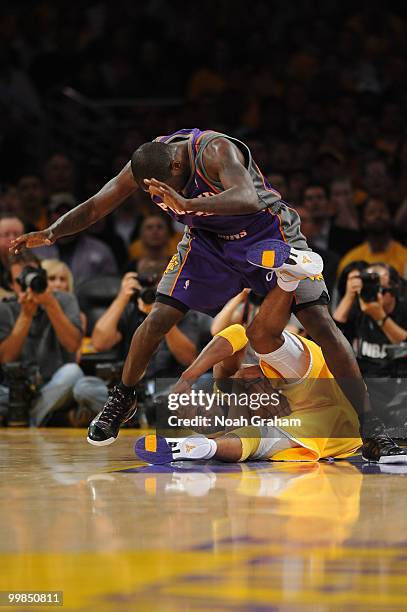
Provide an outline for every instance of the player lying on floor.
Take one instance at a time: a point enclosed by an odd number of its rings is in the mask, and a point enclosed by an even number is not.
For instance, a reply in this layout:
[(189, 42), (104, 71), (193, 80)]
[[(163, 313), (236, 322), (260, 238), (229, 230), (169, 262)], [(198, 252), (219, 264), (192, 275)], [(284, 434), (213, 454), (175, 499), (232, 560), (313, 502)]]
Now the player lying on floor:
[[(286, 318), (291, 306), (293, 291), (298, 280), (277, 274), (278, 283), (265, 299), (263, 307), (268, 309), (268, 320), (273, 322), (268, 331), (273, 341), (273, 350), (266, 354), (256, 353), (259, 361), (257, 366), (241, 367), (245, 347), (248, 343), (244, 327), (240, 325), (232, 325), (216, 335), (182, 376), (173, 392), (185, 392), (201, 374), (214, 367), (214, 377), (218, 382), (230, 378), (249, 378), (255, 376), (264, 376), (287, 399), (293, 415), (300, 417), (301, 426), (297, 428), (287, 427), (247, 427), (236, 429), (214, 439), (198, 434), (193, 434), (184, 438), (165, 438), (157, 436), (147, 436), (138, 440), (136, 444), (136, 453), (148, 463), (164, 463), (176, 460), (213, 458), (224, 461), (267, 460), (315, 461), (325, 458), (345, 458), (355, 453), (362, 445), (357, 414), (342, 392), (328, 368), (320, 348), (313, 342), (286, 331), (273, 333), (273, 328), (281, 331), (281, 318)], [(406, 456), (400, 456), (399, 461), (405, 460)]]

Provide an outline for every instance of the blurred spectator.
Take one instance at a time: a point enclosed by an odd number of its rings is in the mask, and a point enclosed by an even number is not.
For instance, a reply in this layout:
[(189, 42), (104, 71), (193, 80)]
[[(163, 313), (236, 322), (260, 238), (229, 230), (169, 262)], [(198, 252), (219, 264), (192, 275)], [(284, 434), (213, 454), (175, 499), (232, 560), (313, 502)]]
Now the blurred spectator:
[[(361, 261), (353, 261), (344, 268), (338, 280), (337, 286), (338, 298), (338, 303), (332, 316), (337, 323), (342, 324), (346, 323), (349, 313), (355, 302), (359, 294), (362, 287), (362, 282), (360, 276), (362, 271), (366, 270), (368, 266), (367, 262)], [(353, 338), (352, 337), (348, 340), (352, 342)]]
[(403, 278), (407, 278), (407, 248), (397, 241), (392, 238), (392, 224), (389, 210), (385, 202), (377, 198), (372, 197), (365, 204), (362, 214), (362, 226), (364, 230), (366, 240), (361, 244), (350, 251), (343, 257), (339, 264), (338, 271), (338, 276), (342, 271), (350, 262), (357, 260), (363, 260), (371, 264), (379, 262), (384, 262), (392, 265)]
[[(355, 260), (357, 261), (353, 261), (345, 267), (338, 278), (336, 287), (339, 301), (344, 297), (348, 289), (347, 285), (348, 281), (353, 277), (359, 278), (361, 272), (367, 268), (369, 264), (364, 261), (359, 261)], [(357, 286), (352, 288), (355, 290), (360, 288), (358, 284)], [(355, 275), (349, 274), (354, 271), (358, 273)]]
[(330, 196), (331, 208), (334, 215), (329, 238), (329, 245), (331, 249), (339, 255), (343, 256), (349, 249), (354, 247), (361, 242), (362, 236), (359, 216), (360, 212), (355, 205), (352, 184), (349, 178), (343, 177), (332, 181), (330, 189)]
[[(112, 217), (116, 233), (121, 237), (127, 248), (128, 248), (135, 239), (139, 232), (143, 219), (143, 215), (138, 204), (136, 197), (129, 197), (115, 212)], [(141, 195), (137, 193), (133, 195)]]
[(327, 251), (329, 247), (332, 218), (331, 208), (329, 202), (327, 189), (321, 184), (309, 184), (304, 191), (302, 204), (305, 210), (307, 210), (311, 216), (315, 225), (315, 230), (313, 238), (314, 247)]
[(88, 235), (95, 237), (110, 248), (116, 262), (118, 270), (123, 270), (128, 260), (128, 252), (125, 244), (123, 240), (116, 232), (113, 217), (109, 216), (101, 219), (88, 229)]
[(19, 213), (20, 206), (20, 202), (18, 192), (16, 185), (13, 184), (3, 185), (3, 189), (0, 195), (0, 212), (7, 212), (11, 211), (15, 214)]
[(57, 259), (45, 259), (41, 261), (41, 267), (47, 272), (48, 286), (51, 291), (59, 291), (63, 292), (74, 293), (74, 285), (72, 273), (66, 264)]
[[(118, 271), (117, 265), (112, 252), (110, 248), (99, 240), (85, 233), (81, 233), (76, 235), (63, 238), (55, 244), (48, 247), (40, 247), (32, 250), (41, 258), (52, 259), (59, 259), (67, 264), (73, 275), (75, 284), (100, 274), (109, 275), (116, 275)], [(54, 195), (50, 198), (49, 207), (49, 223), (51, 224), (57, 220), (60, 216), (75, 207), (78, 203), (76, 199), (69, 193), (59, 193)]]
[(390, 208), (393, 209), (395, 206), (393, 199), (395, 188), (394, 182), (392, 182), (386, 162), (379, 157), (374, 157), (365, 163), (363, 180), (366, 191), (369, 198), (377, 198), (389, 203)]
[(12, 212), (0, 213), (0, 288), (8, 290), (10, 289), (8, 268), (9, 252), (9, 247), (12, 240), (13, 240), (23, 233), (24, 229), (22, 221)]
[(323, 184), (324, 185), (328, 185), (344, 171), (344, 159), (342, 155), (336, 151), (330, 148), (322, 148), (317, 156), (313, 170), (313, 176), (315, 181)]
[(177, 241), (174, 246), (174, 240), (171, 240), (171, 236), (167, 220), (161, 214), (157, 213), (149, 216), (142, 222), (139, 239), (132, 243), (129, 248), (129, 255), (131, 259), (136, 260), (146, 257), (155, 261), (166, 261), (176, 250), (176, 245), (179, 241), (177, 236)]
[(318, 247), (315, 242), (319, 235), (318, 225), (308, 208), (298, 206), (297, 211), (300, 216), (301, 222), (301, 230), (307, 240), (307, 244), (323, 258), (324, 264), (323, 275), (330, 294), (332, 296), (333, 291), (336, 280), (336, 273), (339, 261), (338, 255), (330, 249), (323, 249)]
[[(384, 419), (392, 410), (395, 418), (394, 426), (403, 426), (406, 421), (406, 411), (403, 405), (406, 392), (405, 376), (406, 370), (405, 359), (398, 358), (389, 348), (407, 340), (407, 303), (402, 281), (394, 268), (384, 263), (378, 263), (369, 267), (361, 273), (360, 269), (349, 269), (346, 280), (346, 292), (335, 310), (333, 317), (353, 345), (361, 371), (367, 384), (373, 407)], [(365, 298), (363, 291), (366, 284), (373, 286), (366, 275), (376, 274), (378, 279), (377, 285), (373, 285), (377, 297), (368, 294)]]
[(404, 238), (404, 244), (407, 240), (407, 197), (403, 202), (396, 214), (394, 226), (397, 228), (398, 234)]
[(407, 138), (405, 138), (400, 144), (395, 162), (397, 177), (398, 195), (400, 199), (406, 198), (407, 194)]
[(287, 182), (283, 174), (277, 174), (269, 173), (267, 177), (272, 186), (281, 194), (283, 199), (287, 199), (288, 191)]
[[(29, 267), (40, 270), (40, 263), (32, 252), (24, 251), (18, 254), (9, 255), (9, 264), (13, 290), (16, 296), (0, 304), (0, 360), (2, 364), (19, 361), (26, 365), (38, 364), (43, 383), (39, 395), (32, 404), (30, 414), (31, 423), (36, 426), (45, 425), (55, 411), (63, 409), (73, 401), (73, 390), (75, 383), (84, 375), (75, 361), (75, 354), (80, 345), (82, 334), (79, 307), (75, 297), (69, 293), (53, 292), (48, 288), (40, 293), (24, 285), (21, 280), (21, 274)], [(0, 404), (4, 411), (8, 404), (8, 389), (0, 386)]]
[(304, 171), (299, 170), (291, 173), (288, 180), (288, 194), (286, 199), (292, 206), (296, 207), (301, 204), (301, 198), (304, 191), (310, 180), (308, 173)]
[[(235, 1), (232, 13), (223, 3), (207, 3), (199, 14), (185, 8), (185, 3), (174, 3), (169, 11), (165, 4), (119, 2), (120, 21), (106, 1), (89, 7), (71, 4), (67, 16), (65, 4), (46, 1), (42, 11), (33, 3), (12, 5), (13, 28), (4, 27), (0, 53), (2, 103), (0, 156), (5, 180), (13, 182), (12, 172), (28, 157), (48, 156), (47, 145), (71, 155), (82, 180), (95, 162), (109, 168), (114, 154), (122, 153), (128, 133), (137, 132), (140, 143), (154, 135), (158, 124), (165, 134), (183, 125), (209, 126), (244, 138), (267, 177), (271, 171), (286, 175), (301, 171), (313, 176), (313, 180), (328, 185), (338, 173), (351, 172), (356, 179), (361, 157), (383, 157), (390, 166), (395, 160), (403, 133), (405, 63), (405, 9), (401, 2), (391, 8), (374, 2), (375, 10), (361, 27), (361, 17), (352, 5), (327, 3), (322, 19), (313, 3), (301, 2), (294, 12), (288, 4), (263, 2), (252, 12), (242, 0)], [(49, 193), (74, 190), (75, 169), (69, 159), (60, 152), (49, 157), (44, 172)], [(365, 190), (372, 196), (384, 198), (392, 204), (407, 195), (404, 189), (396, 199), (376, 188), (383, 170), (367, 168)], [(97, 104), (78, 105), (68, 96), (59, 96), (64, 87), (71, 87)], [(142, 23), (147, 31), (161, 31), (160, 40), (145, 40), (137, 30)], [(129, 104), (107, 106), (98, 102), (107, 97), (129, 99)], [(199, 29), (205, 32), (201, 45), (197, 47), (192, 34)], [(305, 37), (300, 24), (306, 25), (311, 37)], [(235, 42), (244, 38), (247, 52)], [(47, 107), (47, 123), (43, 122), (43, 106)], [(115, 152), (103, 143), (113, 140)], [(261, 32), (258, 36), (247, 36), (247, 31)], [(392, 20), (399, 21), (398, 30), (392, 26)], [(143, 95), (149, 100), (143, 105), (139, 103)], [(178, 101), (192, 98), (193, 104)], [(138, 80), (130, 78), (137, 69)], [(182, 60), (182, 75), (177, 69)], [(289, 198), (296, 205), (298, 197)]]
[(45, 186), (47, 194), (50, 195), (63, 192), (75, 192), (75, 175), (73, 163), (67, 156), (61, 153), (56, 153), (47, 160), (44, 167), (44, 174)]
[[(41, 267), (47, 272), (48, 286), (51, 291), (67, 292), (73, 294), (74, 294), (74, 285), (73, 276), (68, 266), (63, 262), (57, 259), (45, 259), (41, 261)], [(85, 333), (87, 324), (86, 315), (82, 312), (80, 312), (81, 324), (83, 333)]]
[(26, 231), (44, 230), (47, 226), (47, 208), (45, 202), (45, 193), (42, 181), (39, 175), (33, 173), (22, 175), (17, 184), (18, 194), (20, 206), (20, 214), (25, 226)]
[[(53, 292), (66, 292), (74, 295), (74, 287), (73, 276), (70, 270), (66, 264), (56, 259), (46, 259), (41, 261), (41, 267), (47, 272), (48, 286), (49, 290)], [(78, 427), (86, 427), (95, 415), (84, 400), (87, 396), (83, 397), (83, 389), (80, 385), (82, 378), (80, 378), (73, 388), (73, 396), (77, 404), (71, 407), (62, 423)], [(80, 311), (80, 318), (83, 335), (84, 337), (86, 333), (87, 323), (87, 318), (84, 312)], [(82, 356), (82, 346), (88, 339), (83, 337), (82, 342), (76, 353), (76, 360), (79, 364)]]
[[(149, 300), (145, 302), (142, 296), (143, 285), (139, 282), (136, 272), (128, 272), (123, 276), (120, 293), (95, 325), (92, 336), (92, 343), (97, 351), (107, 351), (115, 347), (119, 347), (119, 360), (126, 356), (134, 333), (144, 320), (153, 307)], [(145, 382), (177, 377), (182, 373), (186, 366), (190, 365), (198, 353), (200, 346), (200, 331), (201, 315), (190, 310), (181, 322), (170, 330), (159, 346), (146, 371), (143, 380)], [(106, 384), (101, 380), (95, 377), (84, 377), (75, 389), (77, 402), (82, 405), (86, 405), (96, 412), (101, 410), (107, 398), (108, 392)], [(158, 263), (154, 271), (158, 281), (162, 268)]]

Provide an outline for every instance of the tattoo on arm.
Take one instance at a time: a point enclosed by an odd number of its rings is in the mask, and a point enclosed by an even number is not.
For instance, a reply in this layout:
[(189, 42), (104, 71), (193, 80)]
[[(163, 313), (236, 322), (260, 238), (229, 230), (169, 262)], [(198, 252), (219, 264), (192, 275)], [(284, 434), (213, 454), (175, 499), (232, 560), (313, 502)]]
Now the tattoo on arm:
[(78, 206), (61, 217), (53, 224), (49, 228), (52, 233), (52, 238), (57, 239), (66, 236), (72, 235), (77, 233), (88, 227), (97, 221), (97, 217), (95, 213), (95, 206), (94, 199), (90, 198), (90, 199)]

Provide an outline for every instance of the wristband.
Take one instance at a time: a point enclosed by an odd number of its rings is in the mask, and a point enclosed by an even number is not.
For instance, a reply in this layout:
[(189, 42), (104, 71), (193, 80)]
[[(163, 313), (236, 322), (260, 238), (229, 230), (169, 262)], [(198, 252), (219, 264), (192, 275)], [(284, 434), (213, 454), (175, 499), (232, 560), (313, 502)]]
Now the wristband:
[(386, 316), (381, 319), (377, 320), (376, 323), (380, 328), (382, 328), (385, 322), (390, 316), (388, 313)]
[(220, 336), (226, 339), (232, 346), (233, 350), (233, 354), (238, 351), (245, 347), (248, 342), (246, 334), (245, 329), (241, 324), (235, 324), (228, 327), (215, 335)]

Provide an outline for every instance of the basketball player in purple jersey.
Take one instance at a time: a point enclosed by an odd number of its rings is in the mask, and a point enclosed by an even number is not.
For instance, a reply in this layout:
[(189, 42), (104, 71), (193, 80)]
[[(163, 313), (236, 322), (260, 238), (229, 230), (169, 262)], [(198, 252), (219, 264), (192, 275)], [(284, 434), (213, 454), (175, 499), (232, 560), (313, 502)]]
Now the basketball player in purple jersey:
[[(327, 307), (329, 296), (322, 276), (310, 279), (308, 273), (301, 274), (301, 265), (296, 265), (299, 256), (312, 267), (318, 264), (317, 256), (310, 251), (300, 230), (299, 216), (264, 179), (247, 146), (239, 140), (210, 130), (204, 131), (196, 129), (182, 129), (170, 136), (162, 136), (139, 147), (123, 170), (95, 195), (61, 217), (47, 229), (23, 235), (15, 240), (10, 249), (31, 248), (51, 244), (60, 238), (78, 233), (113, 211), (131, 194), (139, 188), (149, 191), (154, 201), (175, 219), (186, 225), (185, 233), (159, 284), (154, 307), (143, 323), (135, 332), (123, 371), (122, 382), (113, 389), (103, 410), (89, 425), (88, 442), (97, 445), (109, 444), (117, 438), (120, 426), (136, 412), (136, 385), (142, 377), (151, 356), (167, 332), (178, 323), (189, 308), (215, 316), (228, 300), (247, 287), (264, 297), (271, 289), (283, 270), (302, 278), (294, 294), (293, 311), (314, 341), (321, 346), (328, 367), (363, 420), (368, 402), (365, 386), (351, 348), (331, 317)], [(366, 440), (363, 453), (366, 459), (376, 461), (405, 453), (381, 430), (377, 435)], [(266, 312), (261, 308), (246, 332), (249, 340), (256, 353), (269, 353)]]

